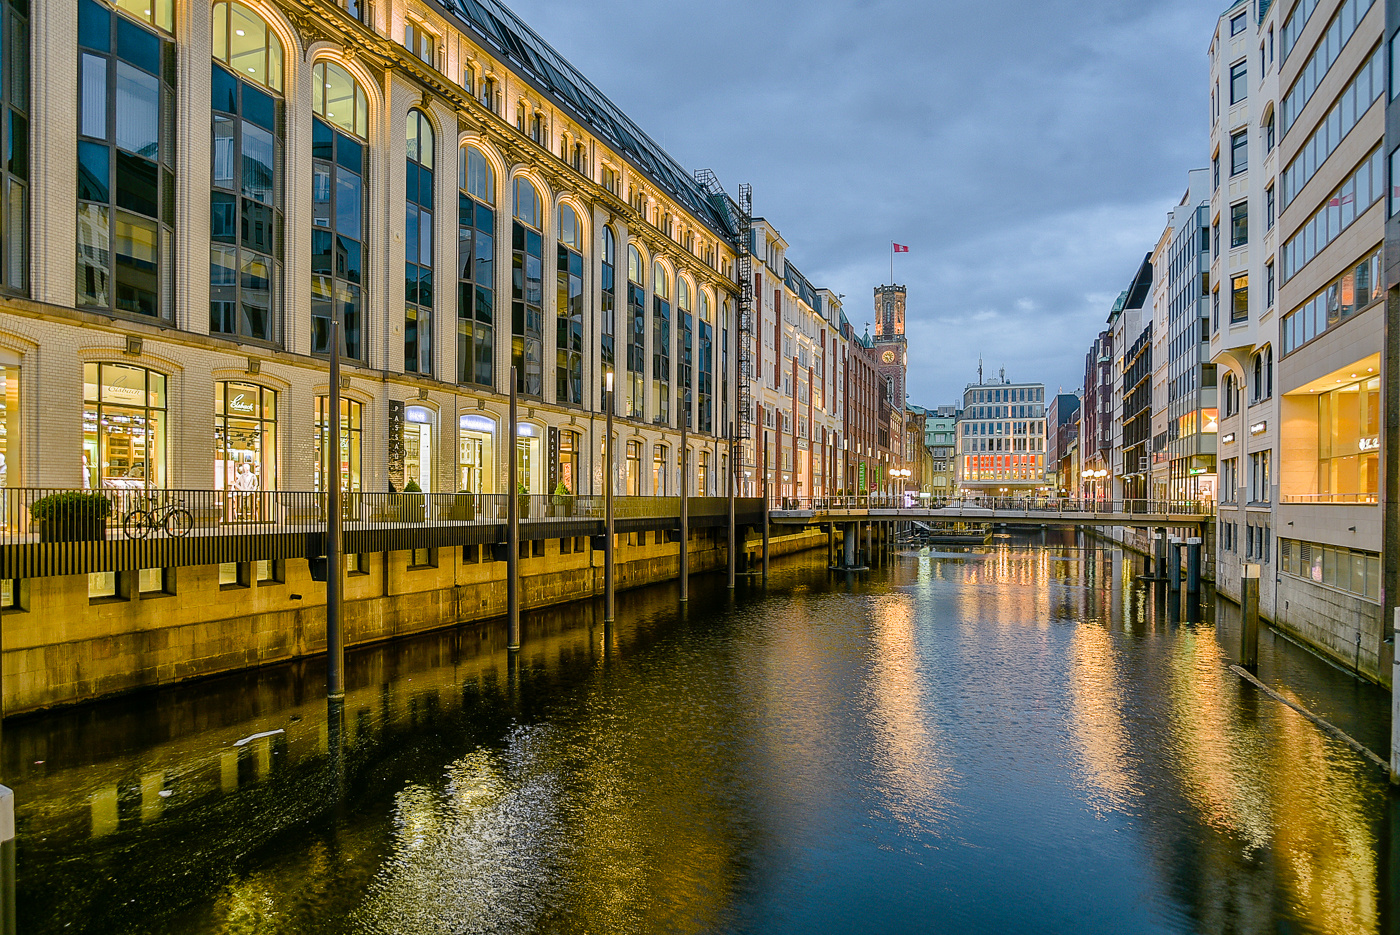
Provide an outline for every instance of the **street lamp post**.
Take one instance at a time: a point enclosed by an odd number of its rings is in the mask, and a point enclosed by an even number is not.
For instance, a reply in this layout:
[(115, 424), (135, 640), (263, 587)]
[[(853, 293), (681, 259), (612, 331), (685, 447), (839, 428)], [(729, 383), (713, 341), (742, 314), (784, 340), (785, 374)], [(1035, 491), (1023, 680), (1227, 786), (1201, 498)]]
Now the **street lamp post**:
[(605, 592), (604, 619), (605, 625), (614, 622), (614, 501), (613, 488), (615, 477), (614, 401), (613, 372), (606, 373), (606, 426), (605, 433), (606, 455), (604, 567), (604, 588)]
[(327, 691), (329, 700), (344, 699), (344, 637), (341, 618), (342, 600), (342, 551), (343, 543), (341, 473), (340, 364), (341, 324), (338, 310), (333, 307), (330, 324), (330, 347), (327, 428), (322, 440), (326, 450), (326, 469), (323, 476), (327, 492), (326, 559), (327, 601), (326, 614), (327, 660)]

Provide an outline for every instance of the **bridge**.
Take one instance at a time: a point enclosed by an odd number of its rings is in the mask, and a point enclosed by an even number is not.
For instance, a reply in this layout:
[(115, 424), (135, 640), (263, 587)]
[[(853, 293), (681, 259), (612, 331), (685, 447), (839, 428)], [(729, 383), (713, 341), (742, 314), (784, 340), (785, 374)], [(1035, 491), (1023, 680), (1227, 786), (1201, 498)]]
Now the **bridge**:
[(870, 497), (780, 498), (770, 503), (769, 522), (780, 525), (806, 525), (865, 521), (880, 522), (932, 522), (989, 523), (994, 525), (1123, 526), (1146, 528), (1204, 528), (1214, 517), (1213, 504), (1204, 500), (1123, 500), (1043, 498), (962, 498), (923, 503), (878, 496)]

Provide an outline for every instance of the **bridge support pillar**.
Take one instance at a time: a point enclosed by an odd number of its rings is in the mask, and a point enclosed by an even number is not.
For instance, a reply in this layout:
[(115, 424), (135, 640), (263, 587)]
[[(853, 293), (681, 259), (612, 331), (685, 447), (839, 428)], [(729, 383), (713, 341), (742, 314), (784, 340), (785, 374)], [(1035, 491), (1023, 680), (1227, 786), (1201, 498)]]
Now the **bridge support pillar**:
[(1260, 565), (1253, 563), (1247, 563), (1242, 566), (1241, 587), (1241, 607), (1242, 617), (1240, 663), (1245, 668), (1251, 671), (1257, 670), (1258, 658), (1259, 605)]
[(1156, 562), (1154, 577), (1159, 580), (1167, 580), (1167, 530), (1163, 528), (1157, 528), (1154, 534)]
[(842, 549), (843, 555), (842, 564), (847, 569), (855, 569), (858, 564), (858, 552), (859, 524), (855, 523), (843, 524), (843, 542)]
[(828, 567), (833, 567), (835, 560), (835, 524), (828, 521), (827, 528), (827, 555)]
[(1202, 541), (1198, 536), (1186, 539), (1187, 557), (1186, 588), (1187, 593), (1193, 597), (1197, 597), (1200, 593)]
[(874, 533), (874, 522), (867, 522), (866, 527), (866, 565), (870, 566), (874, 564), (874, 543), (873, 539)]

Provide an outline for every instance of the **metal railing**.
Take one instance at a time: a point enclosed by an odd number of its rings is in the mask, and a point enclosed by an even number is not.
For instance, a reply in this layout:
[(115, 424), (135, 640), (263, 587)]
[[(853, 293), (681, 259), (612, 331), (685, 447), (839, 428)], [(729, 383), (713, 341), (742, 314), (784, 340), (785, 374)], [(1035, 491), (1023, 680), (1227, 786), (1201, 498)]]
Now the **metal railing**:
[(1214, 502), (1201, 500), (1101, 499), (1037, 497), (1027, 498), (982, 497), (927, 499), (876, 494), (861, 496), (805, 497), (778, 497), (770, 499), (770, 510), (782, 512), (817, 512), (851, 510), (890, 511), (915, 514), (938, 513), (970, 516), (1015, 513), (1028, 515), (1057, 514), (1176, 515), (1202, 516), (1214, 514)]
[(1281, 502), (1291, 504), (1334, 504), (1377, 505), (1379, 501), (1379, 494), (1374, 492), (1367, 493), (1328, 493), (1306, 494), (1285, 494), (1280, 497)]
[[(0, 488), (0, 544), (167, 539), (281, 532), (317, 532), (325, 527), (327, 497), (323, 492), (153, 489), (124, 489)], [(342, 519), (347, 532), (451, 526), (499, 525), (508, 521), (509, 497), (504, 494), (399, 492), (387, 493), (349, 491), (343, 494)], [(520, 520), (529, 523), (557, 520), (604, 520), (604, 496), (530, 495), (517, 495)], [(614, 516), (623, 519), (679, 519), (681, 499), (677, 496), (618, 496), (614, 498)], [(726, 498), (691, 498), (691, 516), (715, 517), (728, 511)]]

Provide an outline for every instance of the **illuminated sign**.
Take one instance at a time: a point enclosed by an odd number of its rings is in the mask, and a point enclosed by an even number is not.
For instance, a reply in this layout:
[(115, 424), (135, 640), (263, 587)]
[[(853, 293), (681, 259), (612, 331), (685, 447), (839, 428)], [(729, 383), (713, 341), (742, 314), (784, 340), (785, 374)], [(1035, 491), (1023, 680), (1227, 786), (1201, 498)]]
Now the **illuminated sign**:
[(462, 415), (459, 420), (459, 424), (461, 429), (469, 431), (489, 433), (493, 433), (495, 428), (495, 423), (488, 418), (477, 415)]
[(228, 405), (229, 409), (241, 413), (251, 413), (255, 412), (256, 405), (255, 400), (250, 400), (242, 393), (240, 393), (229, 400)]
[(1366, 451), (1377, 450), (1379, 447), (1379, 438), (1377, 436), (1359, 438), (1358, 447), (1360, 451)]
[(1267, 431), (1267, 421), (1260, 421), (1249, 426), (1250, 435), (1257, 435)]
[(405, 417), (407, 421), (415, 423), (431, 423), (432, 419), (432, 414), (430, 410), (422, 407), (411, 406), (406, 409)]
[(1235, 433), (1231, 432), (1233, 433), (1228, 433), (1221, 437), (1221, 442), (1227, 444), (1235, 442)]
[(539, 431), (537, 427), (528, 423), (517, 423), (516, 431), (518, 437), (539, 437)]

